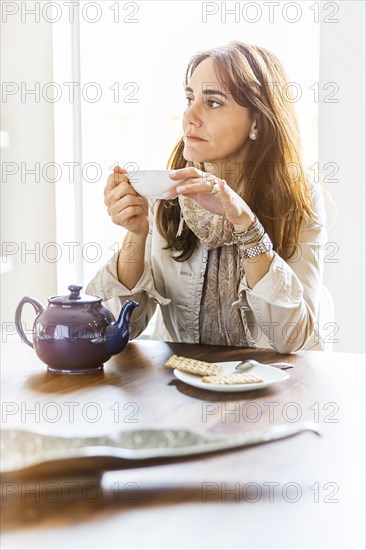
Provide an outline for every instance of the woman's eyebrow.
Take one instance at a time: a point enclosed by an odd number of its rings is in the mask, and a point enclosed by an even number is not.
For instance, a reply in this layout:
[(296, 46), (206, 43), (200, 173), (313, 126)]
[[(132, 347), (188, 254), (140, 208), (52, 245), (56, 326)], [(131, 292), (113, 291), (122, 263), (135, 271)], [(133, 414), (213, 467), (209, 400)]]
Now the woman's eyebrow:
[[(202, 94), (206, 95), (220, 95), (225, 99), (227, 99), (227, 96), (222, 91), (209, 88), (202, 90)], [(193, 89), (190, 87), (186, 87), (185, 90), (187, 92), (193, 93)]]

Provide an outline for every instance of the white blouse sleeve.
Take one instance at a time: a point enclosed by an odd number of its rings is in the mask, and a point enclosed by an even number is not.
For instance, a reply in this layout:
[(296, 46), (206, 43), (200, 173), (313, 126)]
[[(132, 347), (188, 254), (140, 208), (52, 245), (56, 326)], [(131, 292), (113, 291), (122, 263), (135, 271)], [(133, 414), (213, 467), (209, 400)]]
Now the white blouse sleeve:
[(271, 346), (280, 353), (291, 353), (308, 346), (312, 340), (320, 342), (316, 326), (323, 273), (324, 246), (327, 239), (325, 224), (325, 211), (323, 194), (320, 186), (312, 185), (313, 208), (317, 221), (304, 227), (300, 234), (300, 241), (293, 257), (285, 262), (276, 252), (268, 272), (252, 289), (248, 287), (245, 274), (240, 288), (246, 291), (248, 304), (252, 311), (261, 331), (265, 334)]
[(99, 270), (88, 284), (86, 288), (86, 293), (100, 296), (105, 306), (117, 317), (125, 300), (134, 300), (139, 303), (139, 307), (134, 310), (131, 317), (131, 339), (139, 336), (145, 329), (154, 313), (158, 303), (162, 305), (167, 305), (171, 301), (165, 298), (156, 290), (151, 266), (152, 213), (151, 208), (149, 213), (150, 223), (150, 228), (146, 243), (144, 269), (142, 276), (133, 289), (128, 289), (118, 280), (117, 269), (118, 254), (114, 254), (106, 264)]

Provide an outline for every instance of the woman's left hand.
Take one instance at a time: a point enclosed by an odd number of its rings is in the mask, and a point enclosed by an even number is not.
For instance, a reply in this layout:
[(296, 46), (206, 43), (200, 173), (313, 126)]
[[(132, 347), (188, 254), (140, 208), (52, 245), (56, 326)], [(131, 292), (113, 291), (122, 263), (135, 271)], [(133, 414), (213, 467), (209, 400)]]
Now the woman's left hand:
[[(178, 183), (170, 188), (164, 198), (169, 199), (181, 195), (187, 196), (193, 199), (197, 202), (204, 208), (212, 213), (225, 216), (229, 222), (233, 224), (235, 231), (242, 231), (248, 228), (253, 222), (255, 218), (254, 214), (246, 203), (238, 194), (233, 191), (225, 181), (215, 177), (214, 175), (205, 173), (194, 167), (189, 167), (181, 169), (177, 169), (174, 174), (169, 174), (172, 180)], [(212, 193), (214, 179), (218, 181), (218, 192)]]

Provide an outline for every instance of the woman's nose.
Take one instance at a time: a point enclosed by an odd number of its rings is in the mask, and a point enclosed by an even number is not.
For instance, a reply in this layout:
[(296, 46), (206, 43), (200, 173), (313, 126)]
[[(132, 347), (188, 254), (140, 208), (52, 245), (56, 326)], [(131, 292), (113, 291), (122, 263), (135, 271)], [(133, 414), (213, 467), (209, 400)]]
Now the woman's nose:
[(193, 101), (189, 106), (185, 112), (183, 118), (186, 125), (192, 124), (195, 126), (200, 126), (202, 123), (201, 106), (198, 101)]

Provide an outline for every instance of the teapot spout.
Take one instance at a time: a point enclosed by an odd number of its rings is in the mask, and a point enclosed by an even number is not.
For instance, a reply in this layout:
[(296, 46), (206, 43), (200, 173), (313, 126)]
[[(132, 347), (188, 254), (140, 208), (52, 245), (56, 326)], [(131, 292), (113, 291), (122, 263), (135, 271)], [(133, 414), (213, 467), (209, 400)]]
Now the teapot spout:
[(137, 307), (139, 307), (138, 303), (134, 301), (128, 300), (123, 305), (119, 316), (117, 320), (109, 325), (106, 329), (105, 338), (106, 336), (106, 352), (110, 355), (116, 354), (122, 351), (128, 342), (130, 334), (130, 319), (132, 311)]

